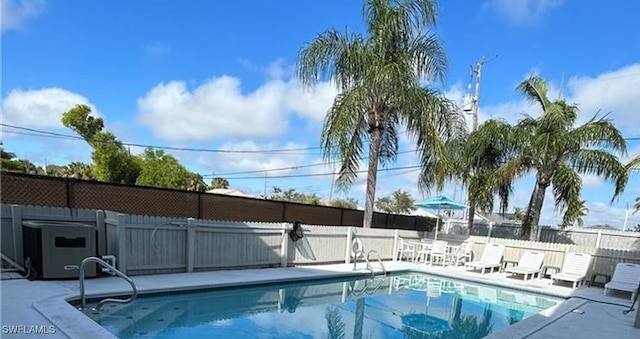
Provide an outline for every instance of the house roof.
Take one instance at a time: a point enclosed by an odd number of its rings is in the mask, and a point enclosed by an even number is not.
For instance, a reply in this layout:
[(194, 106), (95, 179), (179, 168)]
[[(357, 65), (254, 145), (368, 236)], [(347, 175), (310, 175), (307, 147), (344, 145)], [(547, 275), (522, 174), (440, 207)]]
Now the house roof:
[(617, 228), (607, 224), (603, 225), (596, 225), (585, 227), (584, 228), (586, 229), (599, 230), (621, 230)]
[(514, 213), (482, 213), (482, 215), (493, 222), (497, 224), (508, 223), (514, 223), (516, 222)]
[(205, 192), (208, 193), (227, 195), (251, 198), (255, 198), (262, 199), (262, 196), (258, 195), (254, 195), (245, 193), (237, 189), (212, 189)]

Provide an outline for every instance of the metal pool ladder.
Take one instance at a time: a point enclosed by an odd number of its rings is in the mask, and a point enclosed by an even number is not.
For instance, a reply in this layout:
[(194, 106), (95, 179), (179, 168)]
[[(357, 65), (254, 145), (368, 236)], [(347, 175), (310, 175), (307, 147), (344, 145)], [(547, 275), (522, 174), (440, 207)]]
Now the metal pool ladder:
[(84, 284), (85, 280), (85, 275), (84, 270), (87, 264), (91, 262), (94, 262), (107, 269), (108, 269), (116, 275), (122, 278), (130, 284), (133, 292), (129, 298), (125, 299), (106, 298), (102, 300), (97, 304), (96, 309), (99, 310), (102, 306), (104, 304), (108, 302), (124, 303), (128, 303), (134, 300), (137, 296), (137, 287), (131, 278), (117, 269), (113, 266), (105, 261), (97, 257), (86, 257), (81, 263), (79, 267), (76, 265), (71, 265), (65, 266), (65, 269), (70, 270), (74, 269), (79, 269), (79, 281), (80, 288), (81, 310), (86, 310), (86, 303), (85, 288)]
[(376, 259), (380, 265), (384, 275), (386, 275), (386, 269), (382, 262), (380, 257), (377, 251), (373, 250), (369, 251), (365, 257), (365, 255), (364, 251), (360, 250), (359, 250), (355, 252), (354, 266), (353, 270), (356, 271), (356, 267), (358, 258), (361, 257), (365, 260), (367, 268), (371, 273), (373, 277), (374, 275), (375, 277), (375, 272), (370, 262), (370, 257), (372, 253), (376, 255)]

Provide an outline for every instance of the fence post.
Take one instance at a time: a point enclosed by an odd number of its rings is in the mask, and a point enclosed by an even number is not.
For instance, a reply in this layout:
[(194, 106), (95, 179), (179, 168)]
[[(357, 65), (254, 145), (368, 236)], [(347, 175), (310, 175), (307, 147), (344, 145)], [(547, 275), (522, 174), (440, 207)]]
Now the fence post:
[(347, 241), (345, 255), (345, 264), (349, 264), (350, 263), (351, 255), (352, 243), (353, 237), (352, 239), (353, 231), (353, 226), (352, 228), (351, 226), (347, 228)]
[(288, 258), (289, 238), (287, 232), (290, 224), (285, 222), (286, 223), (282, 223), (283, 230), (282, 231), (282, 236), (281, 251), (280, 255), (281, 261), (281, 267), (287, 267), (288, 265)]
[(106, 255), (106, 233), (105, 216), (105, 212), (102, 210), (96, 210), (96, 224), (97, 230), (98, 246), (97, 251), (99, 257)]
[(487, 236), (487, 243), (489, 243), (491, 238), (491, 235), (493, 227), (493, 222), (489, 222)]
[(539, 225), (537, 230), (536, 241), (539, 242), (540, 242), (542, 231), (542, 229), (543, 227)]
[(116, 228), (117, 226), (117, 255), (118, 269), (127, 275), (127, 255), (126, 230), (127, 214), (118, 214)]
[(596, 241), (595, 249), (596, 248), (600, 248), (601, 237), (602, 235), (602, 230), (598, 230)]
[(187, 254), (187, 272), (193, 272), (194, 268), (195, 256), (195, 229), (193, 226), (195, 219), (193, 218), (187, 218), (187, 242), (186, 246)]
[(23, 241), (22, 222), (22, 211), (20, 205), (11, 205), (12, 223), (13, 230), (14, 254), (14, 261), (20, 265), (24, 265)]
[(397, 256), (399, 236), (399, 230), (397, 229), (395, 229), (394, 234), (393, 251), (392, 253), (393, 257), (392, 261), (397, 261)]

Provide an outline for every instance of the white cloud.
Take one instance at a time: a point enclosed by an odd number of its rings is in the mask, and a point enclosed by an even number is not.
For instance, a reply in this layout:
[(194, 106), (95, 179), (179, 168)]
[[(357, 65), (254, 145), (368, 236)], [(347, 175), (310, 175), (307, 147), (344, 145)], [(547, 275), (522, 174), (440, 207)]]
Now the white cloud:
[(24, 28), (24, 22), (30, 19), (38, 16), (44, 11), (46, 3), (45, 0), (2, 0), (2, 32), (13, 30), (18, 30)]
[[(207, 141), (231, 137), (275, 137), (284, 134), (288, 127), (289, 114), (294, 114), (310, 120), (312, 124), (322, 121), (337, 92), (331, 83), (320, 83), (313, 91), (306, 91), (294, 80), (285, 81), (278, 79), (272, 79), (250, 93), (243, 93), (240, 80), (229, 75), (210, 79), (194, 88), (188, 88), (184, 81), (174, 81), (158, 84), (143, 97), (138, 99), (139, 113), (139, 121), (153, 131), (159, 138), (172, 141)], [(285, 71), (276, 71), (275, 65), (271, 75), (284, 75)]]
[[(606, 203), (598, 202), (586, 203), (589, 210), (589, 215), (583, 219), (585, 219), (585, 226), (590, 225), (602, 225), (607, 224), (622, 229), (624, 222), (626, 212), (626, 208), (614, 207)], [(631, 214), (631, 210), (627, 223), (627, 228), (633, 228), (636, 224), (640, 223), (640, 214)], [(630, 204), (631, 208), (632, 204)]]
[(514, 24), (529, 24), (535, 22), (549, 11), (560, 6), (564, 0), (490, 0), (485, 3), (485, 7), (489, 7), (505, 17)]
[(578, 103), (581, 114), (581, 121), (585, 121), (593, 116), (596, 112), (601, 111), (602, 114), (612, 112), (609, 116), (623, 133), (630, 134), (636, 134), (640, 125), (640, 115), (638, 111), (640, 104), (640, 96), (637, 91), (640, 87), (640, 64), (634, 64), (629, 66), (593, 77), (580, 76), (571, 78), (568, 83), (568, 87), (570, 95), (566, 101)]
[(538, 107), (524, 99), (521, 99), (516, 101), (510, 101), (493, 105), (479, 107), (479, 122), (481, 123), (489, 119), (504, 119), (510, 123), (515, 123), (522, 118), (525, 113), (534, 116), (539, 116)]
[(595, 188), (602, 186), (605, 182), (603, 178), (596, 175), (589, 174), (587, 175), (581, 175), (583, 188), (584, 187), (588, 187)]
[(32, 128), (43, 128), (62, 127), (61, 120), (62, 114), (78, 104), (84, 104), (91, 107), (94, 115), (100, 115), (85, 96), (59, 88), (46, 88), (37, 90), (24, 90), (16, 89), (11, 91), (4, 99), (2, 109), (3, 123)]
[[(194, 160), (202, 167), (207, 169), (208, 173), (216, 172), (221, 174), (228, 173), (252, 171), (259, 171), (256, 173), (241, 174), (242, 177), (253, 176), (277, 176), (291, 174), (300, 172), (295, 167), (306, 163), (307, 151), (296, 150), (307, 147), (306, 145), (297, 143), (288, 143), (284, 144), (270, 143), (258, 143), (251, 141), (243, 141), (243, 142), (223, 144), (218, 148), (231, 151), (245, 151), (245, 153), (197, 153), (197, 159)], [(275, 149), (282, 150), (292, 150), (289, 152), (280, 151), (276, 153), (262, 151), (273, 150)], [(189, 153), (184, 156), (177, 153), (178, 158), (185, 158), (195, 153)], [(285, 170), (273, 171), (270, 170), (285, 168)], [(229, 176), (228, 179), (233, 179), (233, 176)]]
[[(576, 103), (581, 111), (577, 123), (582, 124), (592, 117), (598, 110), (603, 114), (610, 112), (609, 116), (623, 133), (635, 136), (640, 125), (640, 114), (636, 113), (640, 105), (640, 97), (637, 93), (637, 89), (640, 88), (640, 64), (633, 64), (613, 71), (605, 72), (594, 77), (576, 76), (570, 78), (564, 90), (565, 100), (570, 103)], [(479, 109), (479, 122), (485, 121), (490, 118), (502, 118), (512, 123), (520, 119), (524, 113), (537, 117), (541, 113), (538, 105), (527, 101), (523, 98), (491, 105), (481, 105)], [(548, 98), (556, 98), (558, 94), (558, 88), (553, 81), (549, 81)], [(452, 88), (453, 95), (459, 95), (460, 89)]]
[(294, 73), (294, 66), (286, 63), (286, 59), (280, 58), (270, 64), (265, 70), (266, 75), (271, 79), (277, 79), (290, 78)]

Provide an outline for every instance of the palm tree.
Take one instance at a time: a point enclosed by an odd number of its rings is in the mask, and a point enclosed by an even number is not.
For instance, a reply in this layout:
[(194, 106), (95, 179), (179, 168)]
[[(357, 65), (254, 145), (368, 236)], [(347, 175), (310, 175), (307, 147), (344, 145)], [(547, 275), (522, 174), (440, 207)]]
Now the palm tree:
[(93, 175), (93, 171), (91, 165), (86, 163), (78, 162), (72, 162), (64, 167), (63, 172), (62, 172), (64, 176), (71, 178), (87, 180), (95, 180), (95, 176)]
[[(580, 200), (577, 214), (576, 215), (575, 223), (580, 227), (584, 227), (584, 222), (583, 217), (587, 215), (589, 213), (589, 209), (586, 205), (586, 201), (584, 200)], [(562, 224), (561, 223), (560, 227), (563, 228), (567, 226), (568, 225)]]
[(579, 217), (581, 205), (580, 196), (582, 182), (580, 174), (593, 174), (615, 183), (615, 190), (612, 201), (622, 192), (627, 182), (627, 171), (614, 153), (626, 155), (626, 142), (621, 133), (606, 115), (601, 117), (597, 114), (584, 124), (574, 128), (578, 114), (578, 108), (574, 105), (570, 105), (560, 98), (552, 102), (547, 96), (548, 88), (545, 80), (536, 76), (532, 76), (521, 83), (517, 88), (531, 101), (540, 105), (542, 112), (538, 118), (527, 115), (517, 123), (514, 130), (516, 155), (502, 167), (499, 173), (503, 181), (511, 181), (532, 171), (536, 172), (536, 182), (523, 221), (522, 232), (524, 236), (529, 235), (531, 241), (535, 239), (546, 190), (549, 186), (553, 187), (556, 208), (565, 211), (562, 224), (569, 225)]
[(635, 201), (634, 208), (635, 209), (633, 213), (634, 214), (638, 212), (640, 212), (640, 197), (636, 197)]
[(313, 87), (320, 79), (331, 79), (341, 91), (336, 97), (325, 119), (321, 137), (321, 145), (325, 160), (339, 159), (341, 164), (337, 181), (339, 189), (346, 189), (357, 177), (358, 169), (368, 143), (368, 166), (365, 208), (363, 227), (371, 227), (378, 165), (384, 165), (396, 159), (400, 134), (399, 128), (405, 127), (408, 135), (416, 140), (422, 168), (418, 185), (425, 190), (436, 186), (441, 189), (449, 169), (449, 163), (444, 156), (445, 150), (443, 139), (466, 129), (463, 116), (452, 103), (433, 89), (421, 86), (421, 81), (443, 81), (446, 68), (446, 56), (439, 40), (429, 29), (436, 23), (436, 8), (433, 0), (365, 0), (363, 8), (367, 35), (331, 29), (319, 35), (312, 41), (304, 45), (298, 55), (297, 76), (305, 87)]
[(476, 209), (486, 212), (493, 212), (495, 197), (498, 196), (500, 200), (500, 211), (505, 212), (508, 206), (509, 197), (513, 189), (513, 180), (502, 180), (497, 174), (497, 170), (509, 160), (511, 159), (513, 151), (513, 128), (506, 121), (491, 119), (480, 125), (477, 130), (470, 134), (465, 144), (463, 151), (464, 156), (455, 159), (464, 163), (466, 168), (466, 183), (468, 188), (469, 204), (469, 212), (468, 227), (471, 231)]

